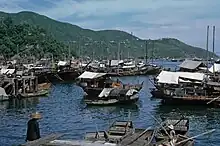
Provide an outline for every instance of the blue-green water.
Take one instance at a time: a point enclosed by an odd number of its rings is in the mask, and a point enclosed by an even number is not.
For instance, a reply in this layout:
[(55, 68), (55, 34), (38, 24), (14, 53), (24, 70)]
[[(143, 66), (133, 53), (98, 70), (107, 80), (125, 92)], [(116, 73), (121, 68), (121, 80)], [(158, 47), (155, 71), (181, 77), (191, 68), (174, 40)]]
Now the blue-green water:
[[(135, 77), (124, 77), (120, 79), (126, 83), (136, 83), (144, 81), (144, 87), (140, 93), (140, 99), (136, 105), (124, 106), (96, 107), (87, 107), (82, 101), (82, 97), (83, 93), (81, 88), (76, 86), (73, 84), (57, 84), (53, 86), (49, 97), (35, 98), (11, 102), (0, 103), (0, 145), (2, 146), (7, 145), (20, 144), (25, 142), (26, 124), (29, 118), (29, 114), (33, 112), (38, 111), (42, 113), (43, 119), (40, 120), (41, 136), (57, 132), (66, 134), (61, 138), (66, 139), (82, 139), (85, 133), (89, 131), (95, 131), (97, 126), (99, 131), (105, 129), (116, 119), (128, 119), (128, 113), (131, 112), (130, 118), (131, 118), (137, 127), (145, 128), (157, 124), (149, 114), (149, 113), (158, 118), (161, 117), (165, 117), (180, 116), (180, 111), (187, 117), (190, 118), (190, 135), (193, 136), (214, 128), (216, 129), (215, 133), (208, 135), (196, 138), (196, 145), (203, 146), (220, 145), (220, 134), (219, 127), (220, 111), (219, 109), (202, 107), (170, 106), (161, 105), (160, 101), (151, 99), (149, 89), (154, 86), (149, 81), (149, 77), (139, 76)], [(180, 108), (179, 112), (176, 108)]]

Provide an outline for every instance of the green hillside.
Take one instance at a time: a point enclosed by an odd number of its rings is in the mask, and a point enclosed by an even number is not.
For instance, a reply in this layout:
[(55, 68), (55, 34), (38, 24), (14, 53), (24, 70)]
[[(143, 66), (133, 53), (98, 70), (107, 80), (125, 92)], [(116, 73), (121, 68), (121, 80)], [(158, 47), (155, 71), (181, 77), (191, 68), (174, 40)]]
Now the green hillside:
[[(10, 17), (15, 24), (28, 24), (31, 26), (38, 26), (47, 31), (47, 35), (61, 42), (65, 43), (71, 48), (72, 52), (76, 51), (78, 55), (85, 56), (95, 57), (102, 56), (103, 58), (107, 56), (113, 58), (117, 58), (118, 53), (118, 49), (122, 57), (128, 57), (126, 56), (135, 57), (144, 57), (146, 52), (145, 45), (145, 40), (142, 40), (125, 32), (116, 30), (109, 30), (95, 31), (87, 29), (84, 29), (78, 26), (67, 23), (60, 22), (49, 18), (48, 17), (31, 12), (9, 13), (0, 12), (0, 19)], [(158, 58), (163, 57), (199, 57), (204, 58), (206, 55), (206, 51), (203, 49), (191, 46), (188, 45), (176, 39), (170, 38), (164, 38), (166, 39), (154, 40), (148, 42), (152, 43), (148, 45), (148, 57)], [(211, 52), (209, 55), (213, 57), (214, 56)], [(153, 47), (152, 42), (154, 42), (154, 50)]]

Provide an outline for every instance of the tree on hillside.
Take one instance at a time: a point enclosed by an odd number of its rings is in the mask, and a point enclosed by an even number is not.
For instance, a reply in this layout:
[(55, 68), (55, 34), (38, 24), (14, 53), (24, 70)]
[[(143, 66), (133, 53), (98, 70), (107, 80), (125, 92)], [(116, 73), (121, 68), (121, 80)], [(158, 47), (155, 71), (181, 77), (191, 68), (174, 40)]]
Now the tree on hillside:
[[(61, 58), (63, 54), (67, 54), (69, 51), (68, 52), (68, 47), (64, 44), (56, 40), (43, 29), (37, 26), (35, 26), (27, 24), (21, 24), (15, 25), (10, 17), (6, 18), (1, 20), (0, 27), (0, 49), (1, 55), (2, 55), (6, 58), (10, 58), (15, 55), (26, 56), (27, 54), (30, 55), (40, 58), (44, 57), (45, 52), (46, 53), (51, 53), (54, 57), (55, 58)], [(70, 51), (71, 55), (75, 55), (75, 51)]]

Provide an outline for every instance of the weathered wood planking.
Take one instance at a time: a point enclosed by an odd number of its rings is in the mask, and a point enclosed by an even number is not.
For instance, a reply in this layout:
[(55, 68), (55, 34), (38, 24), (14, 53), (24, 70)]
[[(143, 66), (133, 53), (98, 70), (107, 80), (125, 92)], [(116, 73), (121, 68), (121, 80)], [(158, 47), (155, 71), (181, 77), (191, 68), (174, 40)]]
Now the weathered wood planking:
[(38, 139), (34, 141), (30, 141), (25, 143), (26, 144), (22, 144), (19, 146), (40, 146), (50, 142), (51, 141), (52, 141), (64, 135), (62, 134), (52, 134), (50, 135), (49, 135), (45, 137)]
[(126, 138), (121, 141), (121, 145), (124, 146), (135, 146), (139, 145), (137, 146), (141, 145), (140, 146), (145, 144), (149, 141), (147, 139), (151, 137), (149, 136), (151, 136), (153, 132), (152, 130), (147, 130), (146, 128), (146, 131), (142, 130), (142, 131), (135, 132), (133, 135)]

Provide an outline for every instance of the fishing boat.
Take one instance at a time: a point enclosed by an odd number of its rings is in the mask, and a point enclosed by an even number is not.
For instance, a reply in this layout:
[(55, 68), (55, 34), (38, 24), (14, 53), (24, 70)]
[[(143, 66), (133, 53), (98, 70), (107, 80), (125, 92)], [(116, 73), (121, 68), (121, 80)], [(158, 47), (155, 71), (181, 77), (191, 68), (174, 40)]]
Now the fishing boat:
[[(126, 138), (121, 141), (120, 146), (136, 146), (140, 145), (151, 146), (171, 146), (170, 141), (169, 139), (156, 140), (155, 138), (155, 134), (157, 134), (157, 131), (154, 129), (136, 129), (134, 134), (131, 136)], [(189, 137), (181, 135), (177, 135), (176, 144), (173, 144), (173, 146), (194, 146), (194, 141), (193, 139), (189, 139)], [(178, 143), (180, 144), (177, 144)]]
[(132, 85), (128, 85), (121, 83), (118, 79), (115, 83), (111, 78), (112, 77), (107, 77), (107, 73), (98, 73), (90, 72), (86, 71), (77, 78), (80, 79), (80, 80), (78, 84), (79, 85), (84, 89), (85, 94), (84, 98), (84, 102), (89, 105), (103, 105), (122, 104), (133, 103), (137, 101), (139, 98), (138, 92), (142, 89), (143, 81), (142, 84)]
[[(189, 129), (189, 120), (184, 117), (180, 119), (170, 119), (165, 121), (161, 123), (157, 120), (155, 120), (159, 123), (159, 127), (154, 127), (156, 128), (149, 127), (145, 129), (134, 128), (132, 121), (117, 121), (112, 124), (107, 131), (98, 131), (98, 129), (94, 132), (90, 132), (86, 133), (83, 140), (63, 140), (59, 138), (64, 134), (52, 134), (34, 141), (31, 141), (20, 145), (22, 146), (33, 145), (56, 146), (84, 146), (137, 146), (141, 145), (148, 146), (194, 146), (194, 139), (200, 136), (206, 135), (211, 133), (215, 131), (215, 129), (210, 130), (192, 137), (187, 136), (187, 132)], [(167, 124), (173, 124), (174, 126), (173, 131), (174, 129), (175, 133), (172, 137), (169, 133), (171, 129), (167, 129)]]
[(119, 144), (123, 139), (132, 135), (135, 131), (132, 121), (116, 121), (109, 127), (108, 131), (104, 131), (88, 132), (86, 133), (85, 138), (86, 141), (103, 141), (114, 144)]
[(163, 71), (157, 76), (156, 80), (157, 79), (155, 83), (155, 89), (151, 89), (151, 93), (154, 97), (162, 99), (162, 103), (175, 104), (197, 105), (216, 106), (220, 106), (220, 89), (219, 91), (220, 84), (217, 82), (211, 81), (210, 76), (203, 73), (181, 72), (173, 72)]
[(185, 136), (187, 136), (189, 128), (189, 120), (190, 119), (182, 117), (184, 118), (178, 119), (169, 119), (165, 120), (163, 125), (160, 128), (155, 136), (156, 141), (161, 141), (165, 139), (168, 139), (169, 138), (166, 132), (167, 131), (169, 131), (168, 127), (169, 125), (173, 125), (175, 133), (175, 134)]
[[(25, 94), (21, 93), (23, 94), (18, 94), (17, 97), (22, 98), (26, 98), (35, 97), (45, 96), (50, 92), (47, 90), (40, 90), (34, 93), (23, 93)], [(19, 96), (20, 96), (21, 97), (19, 97)]]
[(163, 122), (162, 129), (161, 127), (153, 129), (150, 127), (146, 129), (142, 129), (136, 128), (133, 127), (132, 121), (117, 121), (113, 123), (110, 127), (108, 131), (102, 131), (90, 132), (86, 133), (85, 140), (85, 141), (95, 143), (102, 143), (115, 144), (118, 146), (135, 146), (140, 145), (153, 146), (158, 145), (165, 146), (170, 145), (169, 141), (170, 143), (169, 135), (166, 135), (166, 134), (163, 128), (165, 127), (166, 132), (170, 130), (168, 129), (167, 128), (168, 124), (172, 124), (174, 125), (174, 129), (176, 133), (176, 143), (179, 143), (178, 146), (192, 146), (194, 145), (194, 141), (187, 136), (187, 133), (189, 129), (189, 120), (184, 118), (180, 118), (182, 119), (170, 119)]

